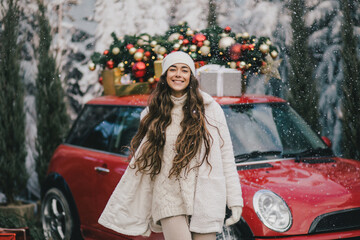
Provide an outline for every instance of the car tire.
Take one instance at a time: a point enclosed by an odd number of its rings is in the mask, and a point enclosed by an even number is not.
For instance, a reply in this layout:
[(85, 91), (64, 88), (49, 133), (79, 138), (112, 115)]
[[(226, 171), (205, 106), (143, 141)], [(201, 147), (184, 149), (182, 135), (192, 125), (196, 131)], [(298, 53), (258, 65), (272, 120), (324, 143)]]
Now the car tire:
[(76, 214), (71, 208), (68, 200), (65, 196), (63, 192), (57, 188), (50, 188), (45, 194), (41, 206), (41, 215), (42, 223), (44, 234), (46, 239), (58, 240), (62, 240), (81, 239), (81, 236), (79, 226), (76, 221), (75, 214)]

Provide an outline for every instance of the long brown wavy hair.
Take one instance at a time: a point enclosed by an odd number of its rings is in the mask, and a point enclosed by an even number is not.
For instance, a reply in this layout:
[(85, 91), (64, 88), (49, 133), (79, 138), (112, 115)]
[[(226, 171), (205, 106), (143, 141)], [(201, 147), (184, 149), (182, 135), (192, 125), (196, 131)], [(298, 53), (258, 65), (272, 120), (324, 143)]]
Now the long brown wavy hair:
[[(134, 168), (137, 168), (139, 172), (150, 174), (152, 180), (160, 172), (162, 164), (162, 154), (166, 139), (165, 129), (171, 124), (171, 111), (174, 105), (171, 99), (171, 89), (168, 85), (166, 79), (167, 71), (161, 77), (149, 99), (148, 106), (148, 114), (141, 120), (139, 128), (136, 134), (130, 144), (132, 155), (135, 156)], [(172, 176), (179, 177), (183, 168), (186, 175), (190, 170), (189, 163), (196, 155), (200, 150), (202, 144), (204, 144), (205, 152), (203, 159), (196, 164), (193, 168), (201, 166), (205, 161), (209, 164), (211, 170), (211, 165), (208, 160), (211, 144), (213, 140), (205, 124), (207, 121), (205, 115), (204, 101), (198, 87), (199, 85), (198, 80), (191, 73), (189, 84), (186, 89), (187, 95), (183, 108), (184, 117), (180, 125), (182, 129), (177, 138), (175, 146), (176, 151), (176, 155), (173, 161), (173, 165), (169, 172), (169, 178)], [(146, 135), (146, 140), (142, 145), (140, 151), (135, 155), (136, 151)]]

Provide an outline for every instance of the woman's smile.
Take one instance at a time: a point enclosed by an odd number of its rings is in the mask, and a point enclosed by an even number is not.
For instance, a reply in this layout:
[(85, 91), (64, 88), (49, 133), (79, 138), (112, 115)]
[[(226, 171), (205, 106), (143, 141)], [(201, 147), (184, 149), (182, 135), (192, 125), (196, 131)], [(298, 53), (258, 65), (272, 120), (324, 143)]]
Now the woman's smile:
[(170, 66), (167, 71), (167, 75), (166, 77), (167, 83), (171, 89), (171, 94), (175, 96), (176, 97), (181, 97), (184, 93), (190, 82), (191, 71), (189, 67), (185, 64), (181, 63), (177, 63)]

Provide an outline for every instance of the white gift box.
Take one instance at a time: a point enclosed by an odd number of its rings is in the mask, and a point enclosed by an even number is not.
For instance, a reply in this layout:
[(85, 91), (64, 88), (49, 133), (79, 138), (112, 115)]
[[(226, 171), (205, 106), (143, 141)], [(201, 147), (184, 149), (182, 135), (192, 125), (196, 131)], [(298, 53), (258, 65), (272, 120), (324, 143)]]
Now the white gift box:
[(241, 83), (242, 79), (241, 76), (241, 72), (235, 69), (226, 68), (223, 66), (213, 64), (209, 64), (197, 69), (196, 74), (199, 81), (200, 87), (201, 90), (213, 96), (241, 96), (242, 92), (241, 91)]

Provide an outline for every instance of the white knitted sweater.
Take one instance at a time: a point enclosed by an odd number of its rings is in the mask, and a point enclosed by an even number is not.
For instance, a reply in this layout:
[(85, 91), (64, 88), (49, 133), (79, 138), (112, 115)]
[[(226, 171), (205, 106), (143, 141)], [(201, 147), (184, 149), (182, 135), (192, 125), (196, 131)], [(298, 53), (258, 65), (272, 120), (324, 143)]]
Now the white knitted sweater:
[[(169, 172), (173, 165), (173, 160), (176, 154), (175, 144), (177, 138), (181, 131), (181, 127), (180, 124), (184, 117), (182, 109), (187, 96), (186, 94), (178, 98), (171, 96), (171, 99), (174, 104), (171, 114), (172, 120), (170, 125), (166, 129), (166, 139), (163, 151), (162, 165), (160, 173), (155, 177), (154, 182), (152, 205), (152, 212), (153, 220), (155, 223), (164, 218), (179, 215), (193, 215), (193, 209), (194, 195), (196, 182), (197, 168), (193, 169), (185, 176), (183, 172), (179, 178), (173, 176), (169, 179)], [(190, 167), (195, 165), (197, 157), (190, 162)]]

